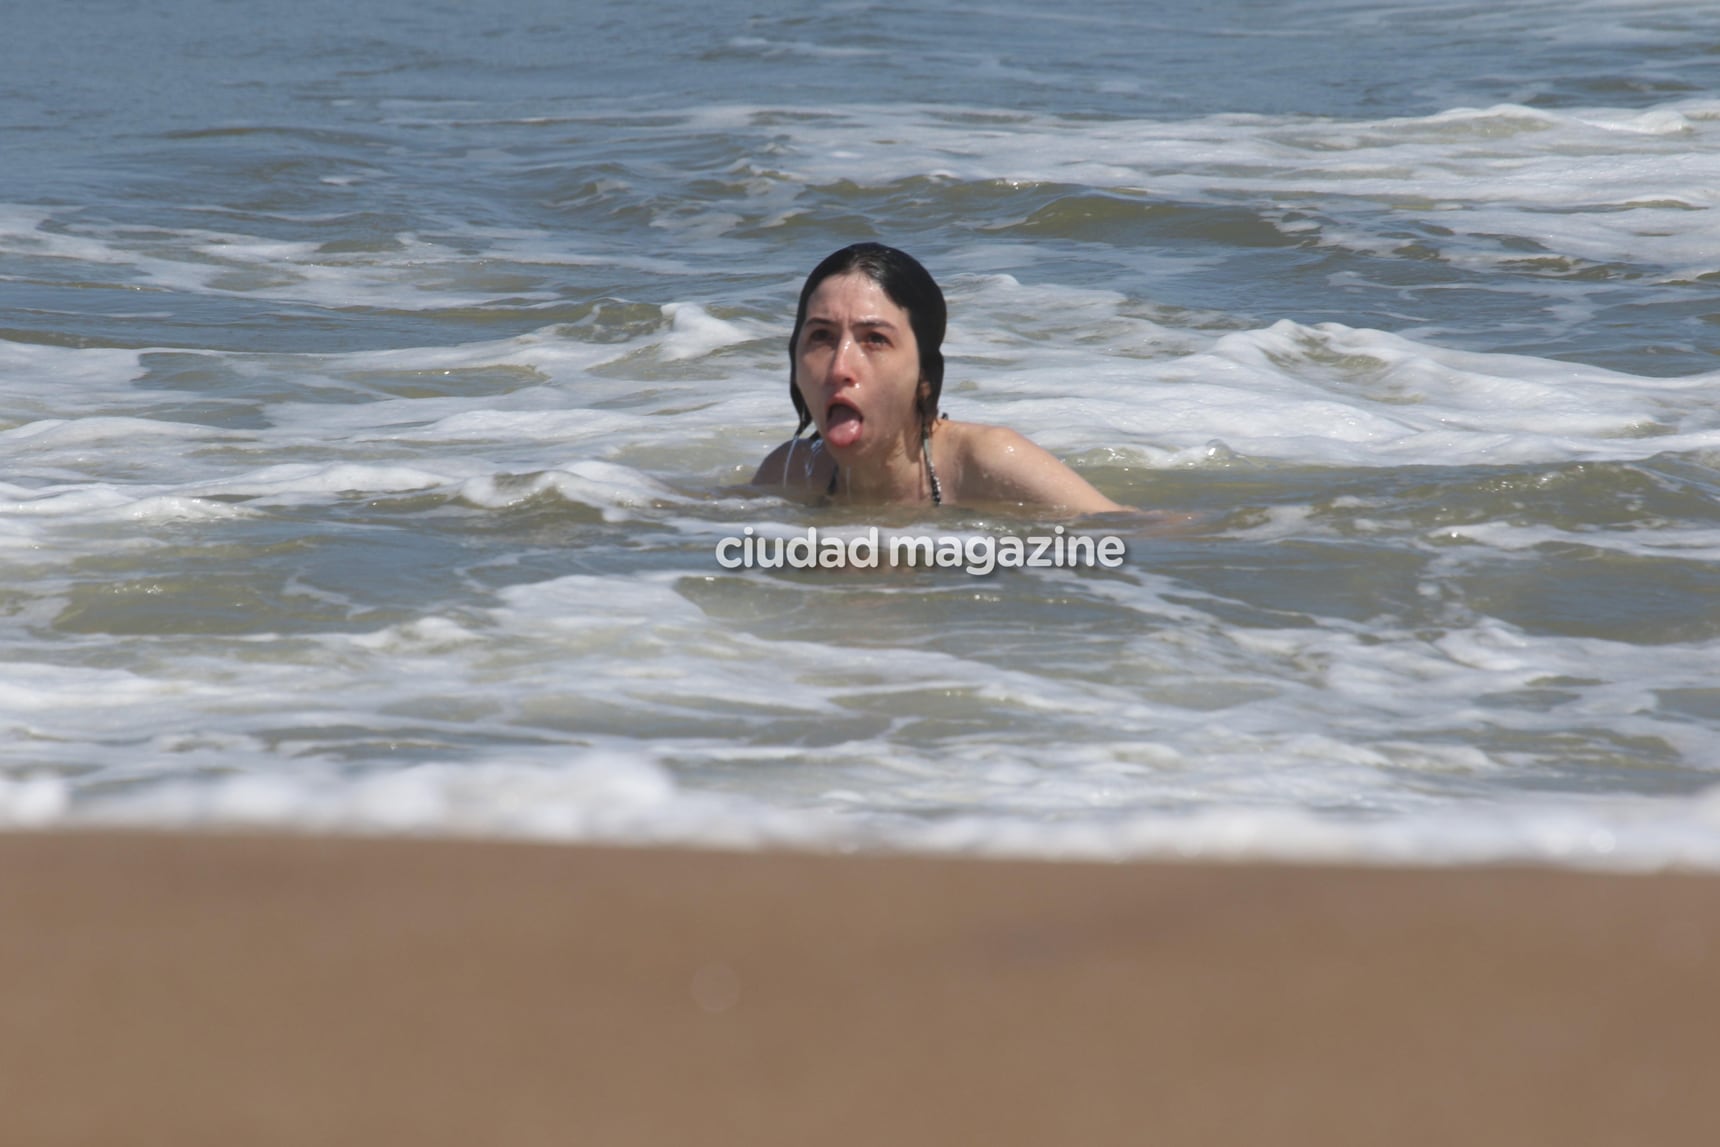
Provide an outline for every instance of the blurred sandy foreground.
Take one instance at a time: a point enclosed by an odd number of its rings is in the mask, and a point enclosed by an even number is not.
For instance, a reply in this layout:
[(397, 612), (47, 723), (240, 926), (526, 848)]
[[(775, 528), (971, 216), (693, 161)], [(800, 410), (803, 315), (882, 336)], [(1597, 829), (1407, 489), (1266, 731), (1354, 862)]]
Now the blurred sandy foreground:
[(5, 1144), (825, 1145), (924, 1144), (1671, 1144), (1720, 1142), (1720, 1111), (1705, 1085), (1720, 1077), (1720, 877), (1512, 869), (1387, 870), (1248, 865), (1098, 864), (607, 848), (411, 839), (85, 833), (0, 834), (0, 1120)]

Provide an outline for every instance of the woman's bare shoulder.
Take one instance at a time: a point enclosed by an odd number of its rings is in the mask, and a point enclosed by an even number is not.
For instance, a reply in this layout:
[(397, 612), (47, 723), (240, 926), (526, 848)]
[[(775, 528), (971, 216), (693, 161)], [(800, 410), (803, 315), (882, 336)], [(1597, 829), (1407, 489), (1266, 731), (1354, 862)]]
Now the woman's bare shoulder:
[(1094, 487), (1062, 461), (1015, 430), (1001, 426), (977, 423), (949, 422), (941, 425), (958, 467), (963, 501), (1013, 503), (1080, 514), (1113, 512), (1127, 509), (1098, 492)]

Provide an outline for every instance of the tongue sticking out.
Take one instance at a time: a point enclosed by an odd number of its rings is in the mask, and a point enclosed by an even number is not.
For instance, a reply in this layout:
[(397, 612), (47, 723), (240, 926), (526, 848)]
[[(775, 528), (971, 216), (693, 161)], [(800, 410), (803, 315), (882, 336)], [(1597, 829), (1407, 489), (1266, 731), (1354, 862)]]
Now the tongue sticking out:
[(863, 426), (863, 417), (857, 409), (844, 403), (837, 403), (829, 411), (823, 437), (833, 446), (844, 447), (851, 445), (859, 439)]

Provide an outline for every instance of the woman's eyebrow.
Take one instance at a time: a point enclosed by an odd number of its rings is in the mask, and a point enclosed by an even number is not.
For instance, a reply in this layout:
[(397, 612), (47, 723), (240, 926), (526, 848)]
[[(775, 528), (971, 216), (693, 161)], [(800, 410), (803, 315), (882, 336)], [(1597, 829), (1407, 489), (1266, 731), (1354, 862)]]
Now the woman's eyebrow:
[[(880, 316), (874, 317), (868, 316), (852, 320), (852, 325), (862, 327), (880, 327), (892, 330), (898, 329), (896, 324), (890, 319)], [(809, 327), (814, 325), (827, 326), (839, 326), (843, 325), (842, 321), (834, 318), (812, 315), (808, 315), (804, 322), (802, 327)]]

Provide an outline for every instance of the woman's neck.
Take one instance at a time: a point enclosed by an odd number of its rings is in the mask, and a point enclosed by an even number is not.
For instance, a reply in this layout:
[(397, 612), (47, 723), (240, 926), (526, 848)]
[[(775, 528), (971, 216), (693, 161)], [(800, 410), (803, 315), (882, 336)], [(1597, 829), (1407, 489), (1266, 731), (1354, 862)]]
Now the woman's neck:
[(929, 500), (921, 438), (917, 432), (897, 443), (887, 455), (869, 464), (839, 467), (839, 491), (855, 500), (890, 503), (912, 503)]

